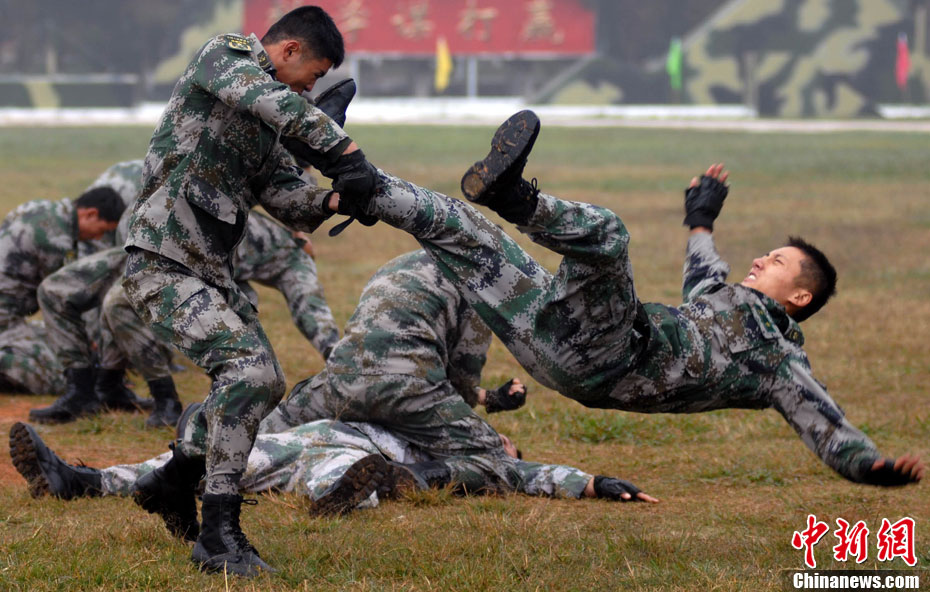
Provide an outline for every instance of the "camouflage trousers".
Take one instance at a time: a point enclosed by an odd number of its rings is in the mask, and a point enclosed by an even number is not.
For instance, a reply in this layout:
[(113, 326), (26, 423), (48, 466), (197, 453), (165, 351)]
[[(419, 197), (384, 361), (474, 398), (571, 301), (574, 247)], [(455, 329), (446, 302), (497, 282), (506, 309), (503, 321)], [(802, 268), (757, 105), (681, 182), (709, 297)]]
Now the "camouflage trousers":
[(307, 422), (325, 419), (376, 424), (433, 457), (443, 461), (452, 471), (453, 481), (473, 491), (489, 488), (512, 489), (515, 483), (514, 460), (504, 451), (499, 434), (475, 413), (449, 381), (434, 382), (411, 375), (385, 375), (339, 374), (326, 369), (321, 373), (296, 385), (287, 399), (279, 404), (263, 422), (260, 431), (264, 433), (279, 432)]
[[(94, 354), (88, 334), (88, 328), (85, 318), (87, 312), (100, 306), (107, 291), (122, 274), (127, 254), (121, 247), (115, 247), (86, 256), (60, 269), (43, 280), (37, 291), (37, 298), (47, 325), (49, 344), (65, 368), (91, 367), (94, 363)], [(111, 359), (108, 368), (117, 369), (125, 367), (124, 360), (115, 361)]]
[(48, 344), (48, 331), (43, 321), (39, 320), (20, 319), (12, 322), (0, 331), (0, 375), (8, 384), (6, 388), (12, 388), (18, 391), (22, 390), (34, 394), (43, 394), (60, 395), (64, 394), (66, 386), (62, 365)]
[(254, 307), (239, 289), (219, 289), (192, 275), (185, 267), (159, 255), (142, 250), (135, 250), (129, 254), (123, 286), (131, 304), (159, 339), (169, 342), (208, 373), (212, 380), (211, 390), (204, 402), (204, 413), (193, 416), (205, 437), (201, 440), (182, 439), (178, 444), (180, 450), (191, 458), (206, 458), (206, 492), (213, 494), (236, 494), (261, 420), (281, 398), (286, 388), (285, 380), (270, 343), (260, 324)]
[(171, 375), (171, 363), (174, 353), (171, 347), (156, 337), (153, 331), (140, 317), (132, 307), (121, 283), (116, 283), (107, 292), (102, 304), (101, 321), (100, 365), (105, 368), (121, 368), (127, 363), (142, 375), (147, 382)]
[[(248, 460), (248, 466), (240, 484), (240, 493), (258, 493), (266, 491), (294, 492), (316, 501), (353, 463), (370, 454), (380, 454), (389, 460), (402, 463), (412, 463), (430, 459), (391, 432), (373, 424), (320, 420), (295, 427), (279, 433), (258, 435)], [(516, 461), (516, 468), (520, 477), (515, 488), (525, 494), (571, 499), (580, 497), (592, 476), (576, 468), (568, 466)], [(136, 479), (166, 463), (172, 457), (170, 452), (141, 463), (103, 468), (101, 483), (104, 495), (128, 496)], [(378, 506), (376, 492), (358, 508)]]
[[(291, 492), (317, 499), (357, 461), (371, 454), (381, 454), (390, 460), (408, 463), (427, 459), (402, 442), (374, 426), (362, 426), (365, 432), (343, 422), (323, 420), (306, 424), (278, 433), (258, 435), (248, 458), (248, 465), (240, 483), (240, 493), (257, 493), (267, 491)], [(102, 487), (105, 495), (128, 496), (136, 479), (166, 463), (172, 457), (170, 452), (138, 464), (112, 466), (102, 470)], [(377, 493), (373, 495), (358, 507), (373, 507), (378, 505)]]
[(619, 217), (605, 208), (563, 200), (539, 193), (539, 204), (528, 225), (520, 228), (532, 241), (564, 256), (554, 276), (538, 263), (503, 230), (466, 203), (382, 173), (383, 187), (371, 201), (370, 212), (384, 221), (413, 235), (527, 372), (544, 385), (588, 406), (612, 406), (609, 397), (615, 383), (630, 371), (648, 336), (648, 320), (634, 290), (632, 268), (628, 255), (629, 234)]

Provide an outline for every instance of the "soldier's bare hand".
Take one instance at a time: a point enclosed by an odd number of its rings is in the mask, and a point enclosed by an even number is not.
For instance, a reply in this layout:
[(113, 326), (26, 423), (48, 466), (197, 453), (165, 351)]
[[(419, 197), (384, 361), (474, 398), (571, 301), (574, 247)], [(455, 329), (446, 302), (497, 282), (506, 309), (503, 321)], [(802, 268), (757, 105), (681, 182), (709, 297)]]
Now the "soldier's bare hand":
[(527, 389), (519, 379), (515, 377), (512, 379), (510, 388), (508, 391), (508, 395), (513, 396), (517, 395), (519, 393), (525, 394)]

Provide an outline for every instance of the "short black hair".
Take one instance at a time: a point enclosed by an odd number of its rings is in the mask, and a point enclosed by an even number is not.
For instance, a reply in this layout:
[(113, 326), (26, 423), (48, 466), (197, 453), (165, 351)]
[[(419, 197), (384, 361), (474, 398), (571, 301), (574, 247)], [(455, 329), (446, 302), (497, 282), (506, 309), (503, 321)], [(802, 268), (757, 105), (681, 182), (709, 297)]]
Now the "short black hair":
[(786, 246), (797, 248), (803, 252), (805, 257), (801, 262), (801, 272), (797, 279), (796, 285), (812, 292), (812, 299), (806, 306), (799, 308), (792, 317), (798, 322), (805, 320), (821, 309), (836, 292), (837, 272), (824, 253), (800, 237), (792, 236), (788, 238)]
[(126, 205), (119, 193), (109, 187), (98, 187), (85, 191), (75, 202), (75, 208), (97, 208), (100, 219), (110, 222), (118, 222), (126, 208)]
[(302, 6), (287, 13), (272, 25), (261, 40), (262, 44), (272, 44), (288, 39), (296, 39), (305, 43), (317, 59), (329, 59), (332, 63), (334, 68), (338, 68), (343, 62), (345, 55), (344, 42), (341, 34), (332, 18), (322, 8), (315, 6)]

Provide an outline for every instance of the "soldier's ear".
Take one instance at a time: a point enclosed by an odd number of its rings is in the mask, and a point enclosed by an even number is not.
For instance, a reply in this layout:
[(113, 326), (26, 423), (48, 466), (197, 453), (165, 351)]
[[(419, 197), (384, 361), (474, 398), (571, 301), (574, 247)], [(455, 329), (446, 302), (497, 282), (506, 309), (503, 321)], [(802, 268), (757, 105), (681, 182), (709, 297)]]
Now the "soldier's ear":
[(813, 297), (812, 293), (808, 290), (801, 288), (796, 288), (789, 298), (789, 302), (798, 308), (802, 308), (810, 303)]

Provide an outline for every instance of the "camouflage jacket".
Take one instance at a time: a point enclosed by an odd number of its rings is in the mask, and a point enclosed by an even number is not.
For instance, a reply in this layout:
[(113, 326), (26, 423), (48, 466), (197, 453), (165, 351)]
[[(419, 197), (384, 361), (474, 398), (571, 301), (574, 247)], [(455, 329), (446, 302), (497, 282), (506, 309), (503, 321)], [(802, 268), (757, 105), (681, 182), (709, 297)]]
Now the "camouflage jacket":
[(258, 212), (253, 212), (249, 219), (245, 236), (233, 255), (234, 278), (238, 282), (254, 281), (276, 289), (284, 296), (294, 322), (303, 335), (311, 341), (318, 329), (318, 305), (310, 301), (321, 294), (315, 262), (300, 246), (289, 230)]
[[(435, 382), (448, 379), (470, 405), (475, 407), (477, 400), (476, 390), (491, 341), (491, 331), (461, 296), (453, 284), (447, 280), (423, 249), (398, 257), (382, 266), (363, 289), (358, 306), (346, 325), (343, 339), (339, 341), (327, 361), (327, 371), (339, 374), (375, 375), (394, 374), (411, 375)], [(404, 303), (403, 307), (396, 306), (399, 301)]]
[(279, 142), (281, 135), (298, 137), (316, 151), (337, 155), (351, 140), (332, 120), (261, 68), (272, 64), (255, 36), (222, 35), (207, 41), (181, 76), (151, 140), (144, 167), (142, 194), (134, 209), (126, 246), (152, 251), (188, 267), (198, 278), (221, 287), (234, 287), (229, 258), (243, 235), (250, 208), (259, 203), (273, 216), (300, 230), (313, 231), (331, 214), (323, 207), (328, 190), (315, 186)]
[(36, 294), (36, 290), (43, 279), (77, 257), (78, 242), (77, 213), (72, 201), (66, 198), (58, 201), (34, 200), (21, 205), (7, 215), (0, 226), (0, 327), (4, 327), (12, 321), (33, 314), (39, 310)]
[(644, 304), (653, 328), (647, 348), (636, 368), (614, 391), (614, 398), (632, 403), (627, 409), (648, 412), (695, 412), (726, 408), (774, 408), (780, 412), (812, 450), (829, 466), (850, 480), (861, 481), (867, 469), (879, 456), (874, 444), (862, 433), (847, 422), (842, 411), (819, 382), (813, 378), (809, 362), (803, 348), (803, 336), (797, 323), (787, 315), (784, 307), (762, 293), (741, 285), (725, 283), (730, 269), (716, 252), (711, 233), (700, 233), (690, 236), (684, 269), (683, 304), (677, 308), (654, 304)]

